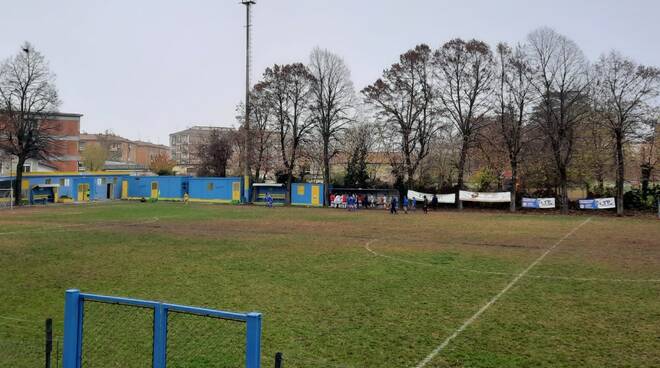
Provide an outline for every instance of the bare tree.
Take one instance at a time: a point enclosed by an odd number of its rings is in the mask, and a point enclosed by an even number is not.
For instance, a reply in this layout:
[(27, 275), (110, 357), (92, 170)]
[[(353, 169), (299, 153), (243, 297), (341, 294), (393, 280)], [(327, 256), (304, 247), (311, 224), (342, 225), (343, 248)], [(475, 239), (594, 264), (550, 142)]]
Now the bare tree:
[(272, 121), (273, 128), (277, 133), (279, 140), (279, 147), (283, 166), (286, 171), (288, 192), (290, 193), (296, 161), (300, 152), (301, 147), (308, 135), (313, 125), (309, 110), (312, 95), (311, 88), (313, 77), (302, 63), (295, 63), (282, 66), (276, 64), (271, 68), (267, 68), (263, 75), (263, 81), (259, 83), (258, 88), (263, 88), (267, 100), (271, 107), (273, 116)]
[(510, 210), (514, 213), (516, 209), (517, 193), (518, 169), (522, 151), (526, 143), (526, 129), (528, 125), (530, 113), (530, 107), (534, 97), (532, 83), (532, 72), (528, 57), (523, 46), (518, 46), (514, 49), (504, 43), (499, 43), (495, 52), (497, 56), (496, 99), (495, 110), (499, 127), (499, 134), (507, 153), (511, 170), (511, 197)]
[(640, 168), (642, 192), (642, 197), (646, 200), (648, 193), (649, 182), (658, 163), (660, 163), (660, 119), (656, 118), (651, 118), (646, 123), (648, 129), (643, 138), (643, 143), (640, 152)]
[(415, 176), (421, 162), (429, 155), (432, 140), (441, 125), (439, 121), (440, 113), (437, 107), (436, 96), (432, 83), (432, 56), (431, 49), (426, 45), (422, 44), (408, 51), (400, 56), (399, 61), (383, 72), (383, 77), (362, 90), (366, 103), (374, 109), (376, 116), (381, 122), (381, 129), (385, 142), (397, 142), (398, 147), (397, 154), (391, 155), (390, 159), (397, 159), (391, 163), (395, 170), (395, 176), (405, 185), (405, 189), (413, 187)]
[[(273, 141), (275, 135), (271, 125), (271, 120), (273, 117), (273, 112), (272, 107), (266, 95), (265, 85), (262, 83), (254, 86), (250, 95), (250, 123), (251, 146), (250, 159), (251, 167), (255, 180), (265, 180), (272, 167), (271, 163), (274, 150)], [(236, 109), (237, 113), (236, 119), (240, 127), (237, 134), (237, 145), (240, 151), (239, 157), (245, 157), (244, 148), (246, 140), (244, 135), (246, 134), (244, 121), (245, 117), (245, 106), (242, 102)]]
[(539, 28), (528, 35), (528, 43), (530, 48), (531, 64), (534, 69), (534, 88), (540, 100), (537, 106), (538, 110), (535, 116), (535, 122), (542, 132), (550, 145), (559, 180), (559, 194), (562, 213), (568, 213), (568, 171), (574, 152), (575, 134), (578, 128), (588, 117), (591, 110), (588, 101), (590, 84), (590, 77), (588, 73), (588, 63), (583, 53), (573, 41), (548, 28)]
[(101, 144), (97, 143), (93, 143), (91, 144), (87, 144), (84, 150), (81, 155), (82, 160), (86, 170), (92, 172), (102, 170), (109, 155), (108, 149)]
[(324, 191), (324, 205), (329, 205), (330, 163), (330, 159), (336, 154), (336, 150), (332, 150), (332, 146), (338, 135), (351, 119), (351, 111), (355, 102), (353, 85), (349, 70), (341, 57), (327, 50), (316, 48), (311, 53), (308, 67), (313, 77), (312, 90), (313, 98), (311, 110), (316, 130), (321, 139), (322, 145), (322, 156)]
[(56, 111), (60, 103), (55, 85), (55, 75), (50, 71), (48, 63), (43, 55), (27, 42), (22, 45), (19, 53), (3, 62), (0, 66), (0, 149), (17, 158), (16, 177), (14, 192), (16, 205), (20, 205), (22, 196), (21, 189), (23, 166), (28, 159), (47, 159), (57, 152), (57, 146), (53, 134), (56, 128), (47, 120), (50, 114)]
[[(439, 97), (449, 118), (460, 134), (462, 142), (458, 165), (457, 190), (464, 189), (464, 177), (467, 154), (485, 120), (485, 116), (490, 110), (489, 96), (492, 90), (492, 81), (494, 77), (494, 62), (492, 52), (486, 43), (476, 40), (464, 41), (460, 39), (454, 39), (444, 44), (435, 54), (436, 75), (439, 82)], [(462, 210), (462, 201), (458, 200), (456, 205)]]
[(228, 163), (232, 155), (234, 146), (234, 138), (231, 132), (221, 132), (217, 130), (213, 130), (210, 134), (207, 140), (201, 143), (196, 147), (197, 155), (200, 159), (199, 167), (196, 173), (201, 176), (226, 177), (227, 173)]
[(251, 100), (251, 108), (250, 112), (252, 116), (251, 134), (253, 135), (252, 144), (254, 159), (252, 161), (255, 172), (255, 178), (258, 180), (264, 180), (271, 168), (270, 164), (272, 157), (272, 146), (274, 133), (269, 123), (272, 116), (272, 109), (266, 97), (262, 86), (253, 88)]
[(638, 137), (638, 133), (644, 121), (648, 116), (649, 108), (648, 103), (658, 96), (660, 85), (660, 69), (641, 65), (615, 51), (611, 51), (609, 54), (601, 56), (594, 69), (596, 81), (595, 96), (597, 109), (603, 115), (602, 123), (611, 133), (615, 143), (616, 173), (616, 185), (617, 213), (620, 217), (623, 213), (624, 158), (624, 145), (632, 139)]
[(362, 188), (367, 187), (371, 178), (369, 171), (369, 154), (373, 152), (375, 141), (373, 133), (373, 126), (368, 123), (363, 123), (359, 124), (355, 124), (348, 128), (343, 136), (344, 142), (344, 152), (347, 158), (346, 167), (346, 172), (344, 178), (344, 185), (349, 187)]

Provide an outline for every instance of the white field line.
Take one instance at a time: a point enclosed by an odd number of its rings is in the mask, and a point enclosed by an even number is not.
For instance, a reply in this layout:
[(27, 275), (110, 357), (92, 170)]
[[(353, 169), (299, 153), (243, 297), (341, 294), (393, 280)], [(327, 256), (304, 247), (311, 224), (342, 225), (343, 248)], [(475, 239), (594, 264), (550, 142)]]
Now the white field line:
[(524, 276), (534, 267), (540, 262), (553, 250), (565, 240), (573, 234), (584, 225), (590, 221), (591, 217), (578, 225), (556, 242), (537, 258), (511, 281), (497, 294), (487, 303), (483, 306), (473, 315), (464, 322), (453, 334), (448, 337), (421, 361), (414, 368), (423, 368), (445, 348), (448, 344), (477, 319), (499, 299), (506, 293)]
[(154, 217), (143, 221), (135, 223), (113, 223), (109, 224), (97, 223), (81, 224), (65, 225), (52, 227), (48, 227), (38, 228), (34, 230), (27, 229), (15, 231), (8, 232), (4, 232), (0, 233), (0, 235), (19, 234), (37, 233), (48, 232), (55, 232), (66, 231), (70, 228), (74, 227), (93, 226), (93, 227), (80, 229), (83, 230), (92, 230), (101, 227), (101, 228), (122, 225), (143, 225), (152, 224), (159, 221), (161, 219), (158, 217)]
[[(546, 275), (531, 275), (527, 274), (523, 277), (529, 278), (580, 281), (620, 282), (643, 283), (660, 283), (660, 279), (638, 279), (616, 278), (599, 278), (577, 277)], [(363, 246), (369, 252), (376, 256), (385, 258), (400, 262), (418, 265), (422, 265), (432, 267), (441, 267), (440, 265), (431, 263), (409, 260), (402, 258), (386, 255), (373, 250), (370, 246), (376, 239), (372, 239)], [(486, 274), (510, 276), (517, 276), (517, 273), (490, 271), (479, 270), (459, 267), (446, 267), (447, 270), (482, 274)]]

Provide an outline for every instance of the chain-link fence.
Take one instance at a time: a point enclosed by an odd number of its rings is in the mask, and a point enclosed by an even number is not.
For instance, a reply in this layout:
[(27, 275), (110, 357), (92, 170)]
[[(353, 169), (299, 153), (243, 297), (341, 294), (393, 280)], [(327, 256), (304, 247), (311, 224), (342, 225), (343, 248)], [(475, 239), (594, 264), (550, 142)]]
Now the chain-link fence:
[(11, 189), (3, 188), (0, 187), (0, 208), (7, 208), (12, 207), (13, 203), (13, 194)]
[(172, 312), (168, 314), (167, 335), (167, 368), (208, 367), (229, 368), (245, 366), (245, 324), (210, 317), (182, 313)]
[(82, 342), (82, 367), (89, 368), (111, 367), (134, 368), (150, 367), (152, 359), (153, 322), (153, 310), (145, 308), (89, 301), (84, 303), (83, 320), (83, 326), (84, 332)]
[(52, 335), (52, 329), (46, 330), (42, 327), (26, 327), (23, 325), (10, 326), (4, 324), (0, 326), (0, 367), (25, 368), (45, 367), (46, 368), (59, 368), (61, 365), (61, 337)]
[(68, 290), (65, 306), (65, 334), (63, 352), (64, 365), (76, 366), (80, 363), (83, 368), (119, 367), (123, 368), (142, 367), (195, 368), (218, 367), (235, 367), (260, 368), (261, 315), (257, 313), (236, 313), (157, 302), (80, 293), (76, 290)]

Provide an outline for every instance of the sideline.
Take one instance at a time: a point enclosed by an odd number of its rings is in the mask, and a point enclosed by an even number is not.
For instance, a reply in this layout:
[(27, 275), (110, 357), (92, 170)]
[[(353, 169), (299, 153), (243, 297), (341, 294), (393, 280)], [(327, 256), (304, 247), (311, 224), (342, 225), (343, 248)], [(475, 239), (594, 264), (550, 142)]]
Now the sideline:
[(534, 267), (539, 263), (553, 250), (565, 240), (590, 221), (592, 217), (589, 217), (557, 241), (512, 280), (497, 294), (487, 303), (482, 307), (473, 315), (464, 322), (453, 334), (448, 337), (439, 345), (434, 349), (421, 361), (414, 368), (423, 368), (445, 348), (448, 344), (477, 319), (498, 300), (506, 293), (524, 276)]
[(520, 273), (511, 281), (497, 294), (487, 303), (483, 306), (473, 315), (464, 322), (453, 334), (448, 337), (439, 345), (434, 349), (421, 361), (414, 368), (423, 368), (445, 348), (448, 344), (477, 319), (498, 300), (506, 293), (524, 276), (534, 267), (540, 262), (553, 250), (565, 240), (590, 221), (592, 217), (590, 217), (578, 225), (556, 242), (535, 260), (525, 269)]

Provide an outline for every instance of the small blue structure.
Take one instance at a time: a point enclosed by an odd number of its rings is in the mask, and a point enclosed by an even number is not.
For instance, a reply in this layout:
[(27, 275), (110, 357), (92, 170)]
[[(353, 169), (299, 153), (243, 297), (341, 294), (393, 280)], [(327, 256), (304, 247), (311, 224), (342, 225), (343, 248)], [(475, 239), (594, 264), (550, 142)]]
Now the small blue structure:
[(324, 200), (324, 195), (323, 184), (303, 183), (292, 183), (291, 190), (291, 205), (322, 207), (323, 206)]
[(282, 205), (286, 203), (287, 195), (287, 189), (284, 184), (276, 183), (253, 183), (252, 186), (252, 203), (259, 205), (266, 205), (266, 194), (270, 193), (273, 200), (273, 205)]
[(122, 178), (126, 183), (126, 187), (127, 195), (122, 197), (122, 199), (152, 199), (178, 201), (182, 200), (184, 194), (187, 190), (188, 181), (189, 177), (179, 176), (131, 176)]
[(243, 178), (239, 177), (189, 177), (189, 191), (190, 201), (197, 201), (221, 203), (240, 203), (242, 196)]
[[(125, 176), (121, 174), (115, 174), (111, 173), (105, 174), (95, 173), (91, 174), (57, 173), (47, 174), (24, 174), (21, 185), (24, 199), (28, 201), (47, 202), (64, 202), (71, 201), (82, 202), (92, 200), (97, 201), (119, 199), (121, 195), (121, 181)], [(43, 196), (49, 196), (48, 200)]]
[[(220, 203), (245, 203), (246, 199), (255, 204), (265, 204), (266, 193), (270, 193), (274, 204), (279, 205), (285, 204), (289, 198), (292, 205), (305, 206), (323, 206), (324, 199), (323, 184), (303, 183), (292, 183), (290, 194), (284, 184), (270, 183), (256, 183), (250, 185), (249, 180), (243, 177), (202, 177), (180, 176), (131, 176), (124, 173), (113, 173), (99, 172), (97, 173), (60, 173), (26, 174), (21, 183), (24, 198), (31, 203), (100, 201), (121, 199), (128, 200), (140, 200), (144, 199), (172, 201), (182, 201), (187, 193), (189, 201)], [(0, 179), (2, 185), (8, 187), (12, 178), (8, 177)]]

